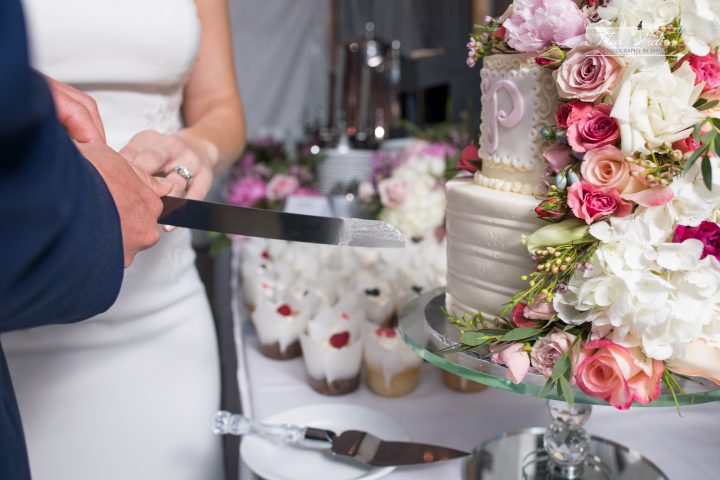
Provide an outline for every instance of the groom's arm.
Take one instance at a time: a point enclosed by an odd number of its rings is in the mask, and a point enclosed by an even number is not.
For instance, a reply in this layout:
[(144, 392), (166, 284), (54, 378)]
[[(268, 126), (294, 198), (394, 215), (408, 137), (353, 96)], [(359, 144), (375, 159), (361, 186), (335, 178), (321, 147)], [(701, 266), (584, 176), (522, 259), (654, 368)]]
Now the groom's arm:
[(116, 298), (123, 275), (123, 247), (119, 215), (107, 186), (93, 166), (82, 157), (56, 118), (51, 95), (43, 79), (30, 69), (22, 14), (19, 2), (3, 0), (0, 4), (0, 134), (0, 331), (76, 321), (107, 310)]

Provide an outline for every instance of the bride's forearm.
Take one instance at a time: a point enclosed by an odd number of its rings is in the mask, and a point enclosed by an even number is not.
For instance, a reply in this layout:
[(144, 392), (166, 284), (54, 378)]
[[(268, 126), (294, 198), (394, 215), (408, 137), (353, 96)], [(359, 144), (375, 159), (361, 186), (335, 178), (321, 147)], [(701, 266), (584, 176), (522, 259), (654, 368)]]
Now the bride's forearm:
[(221, 104), (211, 108), (205, 115), (200, 116), (195, 122), (191, 122), (181, 131), (181, 135), (190, 137), (201, 142), (208, 142), (217, 152), (217, 161), (213, 168), (215, 175), (221, 173), (239, 157), (245, 146), (245, 128), (242, 107), (238, 98), (236, 103), (232, 102)]
[(217, 151), (217, 161), (213, 169), (215, 174), (220, 173), (239, 157), (245, 144), (245, 126), (241, 99), (238, 92), (233, 61), (229, 20), (226, 0), (195, 0), (198, 16), (202, 24), (200, 46), (197, 60), (184, 90), (183, 107), (183, 115), (186, 126), (183, 134), (201, 142), (209, 142)]

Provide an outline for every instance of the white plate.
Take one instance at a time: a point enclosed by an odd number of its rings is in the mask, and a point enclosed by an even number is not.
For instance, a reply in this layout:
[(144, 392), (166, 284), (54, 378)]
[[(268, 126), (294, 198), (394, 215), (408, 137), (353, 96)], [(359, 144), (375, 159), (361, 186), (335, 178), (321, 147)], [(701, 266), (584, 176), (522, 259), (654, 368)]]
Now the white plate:
[[(256, 436), (248, 436), (243, 438), (241, 446), (241, 457), (247, 466), (259, 476), (266, 480), (372, 480), (381, 478), (393, 471), (395, 467), (372, 468), (345, 462), (332, 457), (328, 452), (308, 450), (279, 445)], [(352, 429), (367, 431), (385, 440), (408, 441), (409, 437), (403, 427), (394, 419), (380, 412), (359, 406), (343, 404), (322, 404), (306, 406), (286, 411), (263, 420), (268, 423), (287, 424), (310, 426), (332, 430), (338, 433)]]

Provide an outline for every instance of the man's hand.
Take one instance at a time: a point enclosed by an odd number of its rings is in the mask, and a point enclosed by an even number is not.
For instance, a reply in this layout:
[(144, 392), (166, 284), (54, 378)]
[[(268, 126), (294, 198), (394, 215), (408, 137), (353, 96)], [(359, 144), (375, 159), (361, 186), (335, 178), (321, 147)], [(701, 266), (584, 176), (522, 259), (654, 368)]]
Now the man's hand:
[(105, 181), (113, 197), (120, 216), (124, 250), (125, 268), (133, 262), (135, 254), (154, 245), (159, 239), (157, 219), (162, 211), (162, 203), (159, 197), (167, 195), (173, 187), (168, 180), (151, 176), (140, 169), (132, 166), (122, 157), (104, 144), (98, 143), (78, 144), (79, 152), (93, 164)]
[(93, 142), (106, 143), (104, 127), (95, 100), (88, 95), (70, 86), (46, 76), (47, 81), (54, 99), (58, 119), (66, 129), (70, 137), (79, 143), (88, 143)]

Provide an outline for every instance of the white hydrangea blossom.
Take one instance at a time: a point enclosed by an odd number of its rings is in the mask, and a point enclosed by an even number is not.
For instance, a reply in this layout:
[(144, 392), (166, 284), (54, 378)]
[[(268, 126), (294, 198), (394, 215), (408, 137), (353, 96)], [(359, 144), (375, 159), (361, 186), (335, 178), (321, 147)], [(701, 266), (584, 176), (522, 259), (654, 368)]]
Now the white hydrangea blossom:
[[(566, 289), (555, 296), (554, 307), (563, 321), (574, 324), (592, 323), (595, 331), (611, 331), (611, 340), (627, 346), (640, 345), (649, 357), (660, 360), (675, 358), (684, 355), (684, 346), (698, 338), (717, 343), (720, 338), (720, 262), (710, 255), (701, 260), (704, 245), (698, 240), (690, 239), (680, 243), (671, 243), (675, 226), (679, 224), (695, 226), (712, 215), (720, 205), (720, 186), (716, 185), (711, 192), (702, 185), (697, 169), (693, 169), (687, 176), (672, 183), (676, 198), (666, 206), (641, 209), (631, 218), (616, 218), (594, 224), (589, 232), (602, 242), (593, 259), (591, 269), (577, 272)], [(717, 159), (712, 167), (718, 170)]]

